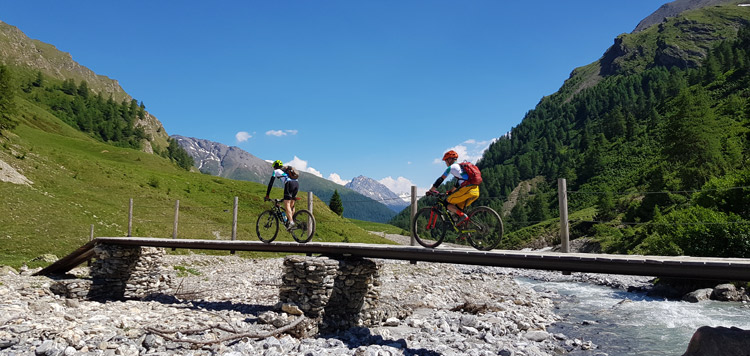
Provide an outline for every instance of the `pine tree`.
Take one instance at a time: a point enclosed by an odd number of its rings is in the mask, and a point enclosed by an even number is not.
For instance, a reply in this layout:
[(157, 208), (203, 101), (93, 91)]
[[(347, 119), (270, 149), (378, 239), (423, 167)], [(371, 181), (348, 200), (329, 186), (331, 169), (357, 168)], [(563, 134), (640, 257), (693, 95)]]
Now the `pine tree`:
[(597, 210), (596, 219), (600, 221), (607, 221), (611, 220), (616, 217), (616, 213), (615, 209), (616, 207), (612, 191), (605, 191), (604, 194), (600, 195), (597, 202), (598, 209)]
[(44, 83), (43, 75), (42, 75), (41, 71), (38, 71), (37, 74), (36, 78), (32, 83), (33, 86), (36, 87), (42, 87)]
[(344, 209), (340, 196), (337, 190), (335, 190), (333, 195), (331, 198), (329, 205), (330, 209), (335, 213), (340, 216), (342, 216)]
[(678, 111), (667, 118), (667, 122), (664, 134), (664, 144), (663, 152), (668, 161), (675, 163), (680, 176), (685, 184), (685, 188), (696, 188), (703, 184), (712, 176), (723, 174), (724, 160), (721, 150), (722, 133), (715, 112), (710, 106), (711, 101), (706, 90), (698, 87), (694, 92), (687, 90), (682, 91), (676, 100), (675, 106)]
[(13, 118), (16, 112), (15, 95), (10, 71), (4, 66), (0, 65), (0, 131), (13, 129), (18, 123)]
[(82, 80), (79, 85), (77, 89), (77, 92), (78, 96), (83, 97), (81, 98), (87, 99), (89, 95), (89, 89), (86, 81)]

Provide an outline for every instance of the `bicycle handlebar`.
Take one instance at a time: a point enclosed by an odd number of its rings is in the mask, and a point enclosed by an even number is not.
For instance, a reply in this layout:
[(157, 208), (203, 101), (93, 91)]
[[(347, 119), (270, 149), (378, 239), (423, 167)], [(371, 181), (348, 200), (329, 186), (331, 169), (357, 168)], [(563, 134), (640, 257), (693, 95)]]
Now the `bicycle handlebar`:
[(434, 196), (438, 198), (445, 198), (449, 195), (447, 193), (437, 192), (428, 191), (424, 194), (427, 196)]

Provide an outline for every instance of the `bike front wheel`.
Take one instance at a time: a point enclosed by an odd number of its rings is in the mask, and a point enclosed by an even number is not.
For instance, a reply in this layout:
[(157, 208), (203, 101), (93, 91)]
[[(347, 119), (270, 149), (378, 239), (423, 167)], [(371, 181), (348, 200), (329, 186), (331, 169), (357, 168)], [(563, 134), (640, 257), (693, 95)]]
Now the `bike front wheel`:
[(421, 245), (428, 248), (434, 248), (440, 245), (444, 240), (447, 229), (450, 228), (450, 223), (442, 212), (433, 208), (422, 208), (416, 213), (412, 226), (412, 231), (416, 241)]
[(487, 251), (496, 247), (502, 242), (503, 234), (503, 226), (502, 221), (498, 213), (489, 207), (481, 206), (473, 210), (469, 214), (470, 220), (466, 225), (463, 232), (472, 246), (478, 250)]
[(294, 215), (293, 220), (295, 225), (289, 231), (296, 242), (305, 243), (310, 241), (315, 232), (316, 224), (314, 217), (309, 211), (305, 210), (298, 210)]
[(259, 240), (265, 243), (269, 243), (273, 241), (276, 237), (278, 233), (279, 227), (279, 221), (271, 209), (266, 211), (262, 212), (257, 221), (256, 226), (256, 232)]

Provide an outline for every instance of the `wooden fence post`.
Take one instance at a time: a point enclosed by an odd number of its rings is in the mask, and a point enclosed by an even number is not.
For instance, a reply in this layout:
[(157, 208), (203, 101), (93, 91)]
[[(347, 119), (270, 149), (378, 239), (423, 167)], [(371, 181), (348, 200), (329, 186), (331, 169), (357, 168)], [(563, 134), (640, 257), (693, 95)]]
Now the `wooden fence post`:
[(569, 233), (568, 216), (567, 199), (567, 195), (566, 178), (559, 178), (558, 181), (559, 214), (560, 216), (560, 228), (561, 248), (562, 252), (567, 253), (569, 252)]
[[(567, 195), (566, 178), (558, 178), (558, 189), (560, 224), (561, 250), (564, 253), (570, 253), (569, 242), (569, 229)], [(570, 275), (571, 271), (563, 271), (562, 275)]]
[[(175, 207), (174, 219), (173, 228), (173, 239), (177, 238), (178, 225), (179, 209), (179, 200), (176, 200)], [(176, 251), (176, 248), (172, 248), (172, 251)]]
[(232, 241), (236, 240), (237, 236), (237, 229), (238, 209), (238, 197), (236, 196), (234, 197), (233, 212), (232, 235)]
[[(313, 192), (308, 192), (308, 210), (311, 216), (315, 216), (313, 214), (313, 199), (314, 197)], [(310, 223), (310, 221), (308, 221), (308, 229), (307, 233), (309, 234), (312, 227)]]
[(172, 236), (174, 240), (175, 239), (177, 238), (178, 227), (179, 209), (179, 200), (176, 200), (174, 213), (173, 232)]
[[(232, 241), (235, 241), (237, 237), (237, 230), (238, 208), (238, 197), (236, 196), (234, 197), (233, 212), (232, 234)], [(235, 250), (231, 250), (229, 254), (235, 254)]]
[[(91, 224), (90, 226), (90, 230), (89, 241), (93, 241), (94, 237), (94, 224)], [(87, 261), (87, 266), (91, 266), (91, 262), (92, 260), (90, 257)]]
[(128, 221), (128, 230), (127, 237), (132, 237), (132, 231), (133, 211), (133, 198), (130, 198), (129, 201)]
[[(417, 213), (417, 187), (413, 185), (412, 187), (411, 185), (411, 210), (410, 227), (413, 226), (415, 217)], [(410, 246), (415, 246), (416, 242), (414, 234), (414, 230), (411, 233)]]

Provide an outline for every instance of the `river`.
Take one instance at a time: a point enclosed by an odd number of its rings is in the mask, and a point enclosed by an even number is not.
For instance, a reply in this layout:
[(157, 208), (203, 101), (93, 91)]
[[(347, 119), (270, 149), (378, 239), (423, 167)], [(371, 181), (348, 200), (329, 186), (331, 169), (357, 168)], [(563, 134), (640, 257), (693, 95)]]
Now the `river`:
[(693, 334), (700, 326), (712, 326), (737, 327), (750, 331), (750, 305), (746, 303), (709, 301), (694, 303), (661, 299), (650, 297), (643, 293), (635, 293), (587, 283), (563, 281), (540, 281), (517, 277), (519, 283), (528, 285), (538, 291), (551, 291), (560, 294), (557, 313), (566, 319), (550, 327), (548, 331), (552, 333), (562, 333), (571, 338), (578, 338), (584, 341), (592, 341), (598, 347), (589, 351), (577, 351), (571, 355), (607, 355), (612, 356), (631, 355), (683, 355)]

